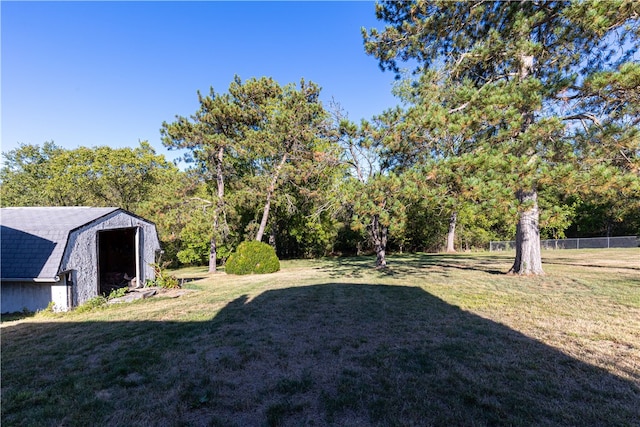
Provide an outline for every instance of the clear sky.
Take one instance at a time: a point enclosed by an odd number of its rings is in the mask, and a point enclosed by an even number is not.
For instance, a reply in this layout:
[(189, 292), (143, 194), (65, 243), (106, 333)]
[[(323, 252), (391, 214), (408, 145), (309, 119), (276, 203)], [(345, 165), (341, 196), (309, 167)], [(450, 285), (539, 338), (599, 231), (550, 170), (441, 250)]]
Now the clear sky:
[(1, 119), (2, 153), (16, 148), (19, 143), (36, 144), (52, 141), (65, 148), (105, 145), (114, 147), (137, 146), (139, 140), (147, 140), (161, 153), (172, 159), (177, 155), (162, 148), (159, 130), (163, 121), (172, 121), (175, 115), (189, 116), (198, 109), (197, 90), (207, 94), (212, 85), (217, 92), (225, 92), (236, 73), (244, 80), (254, 77), (270, 76), (283, 85), (305, 78), (321, 85), (324, 105), (332, 98), (339, 102), (352, 120), (368, 118), (399, 103), (391, 94), (394, 74), (380, 71), (376, 59), (365, 54), (360, 28), (383, 27), (375, 20), (374, 2), (13, 2), (1, 1)]

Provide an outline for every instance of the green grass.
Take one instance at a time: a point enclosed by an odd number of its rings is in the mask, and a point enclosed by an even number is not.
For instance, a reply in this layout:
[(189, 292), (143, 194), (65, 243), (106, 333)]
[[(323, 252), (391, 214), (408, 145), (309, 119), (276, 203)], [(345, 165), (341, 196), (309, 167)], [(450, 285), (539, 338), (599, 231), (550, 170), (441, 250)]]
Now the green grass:
[(176, 271), (177, 277), (200, 278), (184, 284), (192, 291), (178, 298), (158, 298), (64, 314), (43, 313), (21, 318), (2, 319), (2, 426), (157, 425), (269, 426), (554, 425), (638, 425), (640, 407), (640, 249), (543, 252), (545, 277), (507, 277), (513, 254), (490, 253), (443, 255), (418, 254), (389, 257), (389, 270), (373, 270), (373, 258), (284, 261), (278, 274), (244, 276), (208, 275), (205, 268)]

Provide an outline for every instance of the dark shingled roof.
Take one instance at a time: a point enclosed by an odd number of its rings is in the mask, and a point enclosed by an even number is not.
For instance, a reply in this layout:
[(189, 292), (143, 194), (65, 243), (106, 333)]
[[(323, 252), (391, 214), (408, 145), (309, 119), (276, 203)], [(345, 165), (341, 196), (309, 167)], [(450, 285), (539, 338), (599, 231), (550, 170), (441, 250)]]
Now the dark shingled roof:
[(0, 246), (1, 252), (0, 275), (2, 279), (12, 278), (29, 279), (52, 279), (58, 274), (68, 237), (71, 231), (94, 221), (119, 209), (111, 207), (103, 208), (81, 207), (16, 207), (0, 209)]

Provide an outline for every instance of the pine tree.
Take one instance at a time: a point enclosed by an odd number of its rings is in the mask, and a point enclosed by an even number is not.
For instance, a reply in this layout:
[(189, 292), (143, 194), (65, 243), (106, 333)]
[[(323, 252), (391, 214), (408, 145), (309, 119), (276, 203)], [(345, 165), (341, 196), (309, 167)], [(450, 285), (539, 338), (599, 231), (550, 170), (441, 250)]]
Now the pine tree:
[[(162, 131), (164, 144), (169, 147), (189, 150), (189, 156), (202, 180), (213, 187), (214, 198), (209, 203), (211, 213), (209, 271), (215, 272), (219, 246), (229, 239), (230, 227), (227, 221), (229, 211), (234, 208), (243, 214), (249, 211), (260, 210), (258, 223), (246, 225), (245, 232), (252, 232), (255, 240), (261, 241), (268, 229), (273, 204), (286, 184), (296, 182), (302, 186), (319, 175), (332, 163), (331, 145), (327, 135), (327, 114), (319, 100), (320, 87), (314, 83), (301, 80), (300, 85), (290, 84), (282, 86), (270, 77), (252, 78), (244, 82), (236, 76), (226, 93), (220, 94), (211, 89), (209, 96), (197, 95), (201, 106), (189, 119), (178, 115), (173, 123), (163, 123)], [(243, 206), (230, 206), (227, 191), (230, 182), (237, 189), (232, 199)]]
[(377, 18), (389, 24), (383, 31), (363, 29), (366, 51), (377, 58), (381, 68), (399, 74), (403, 60), (416, 65), (414, 74), (424, 76), (422, 82), (433, 83), (446, 94), (439, 106), (447, 113), (439, 129), (453, 132), (461, 122), (465, 122), (465, 143), (470, 145), (469, 151), (485, 158), (490, 155), (502, 160), (502, 170), (508, 171), (500, 181), (514, 192), (518, 214), (516, 257), (510, 272), (517, 274), (543, 274), (540, 250), (538, 194), (541, 187), (565, 180), (582, 163), (595, 164), (603, 159), (593, 153), (600, 147), (619, 162), (626, 162), (626, 171), (634, 171), (638, 156), (638, 121), (637, 84), (639, 73), (638, 64), (632, 61), (640, 33), (640, 4), (633, 1), (533, 2), (458, 2), (417, 0), (412, 2), (384, 2), (376, 6)]
[(349, 166), (350, 172), (345, 178), (341, 194), (351, 214), (352, 226), (356, 231), (365, 231), (376, 254), (376, 268), (383, 268), (387, 266), (386, 255), (387, 245), (392, 233), (402, 234), (406, 221), (407, 200), (415, 196), (415, 180), (405, 179), (402, 168), (398, 168), (398, 159), (392, 147), (401, 137), (400, 127), (398, 122), (402, 117), (400, 109), (391, 109), (369, 121), (363, 120), (359, 126), (338, 115), (338, 131), (344, 155), (344, 163)]
[(209, 260), (209, 273), (217, 270), (218, 246), (220, 241), (224, 241), (228, 233), (225, 211), (225, 181), (233, 172), (233, 158), (229, 155), (237, 152), (250, 124), (251, 117), (247, 117), (246, 106), (247, 100), (264, 98), (264, 93), (260, 90), (264, 81), (251, 80), (244, 84), (237, 75), (229, 87), (228, 93), (216, 93), (212, 87), (208, 96), (197, 93), (200, 106), (196, 113), (190, 117), (176, 116), (176, 120), (171, 123), (163, 122), (161, 130), (164, 145), (171, 149), (189, 149), (187, 160), (195, 164), (196, 169), (206, 183), (215, 183), (215, 201), (211, 201), (212, 211), (211, 234)]

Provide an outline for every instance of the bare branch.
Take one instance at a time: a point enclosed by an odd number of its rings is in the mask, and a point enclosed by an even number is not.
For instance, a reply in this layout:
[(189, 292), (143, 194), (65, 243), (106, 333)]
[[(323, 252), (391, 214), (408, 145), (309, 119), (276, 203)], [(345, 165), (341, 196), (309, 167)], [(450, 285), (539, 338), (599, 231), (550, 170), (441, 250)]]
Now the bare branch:
[(202, 202), (207, 205), (213, 205), (213, 202), (199, 197), (191, 197), (190, 200), (193, 200)]
[(566, 116), (562, 118), (563, 121), (574, 120), (580, 120), (582, 121), (586, 119), (591, 121), (597, 126), (602, 129), (602, 125), (598, 118), (593, 114), (591, 113), (580, 113), (578, 114), (573, 115), (569, 116)]
[(469, 106), (470, 102), (467, 102), (455, 108), (448, 111), (449, 114), (452, 114), (460, 111), (464, 109)]
[(624, 153), (623, 149), (619, 149), (620, 153), (628, 163), (632, 163), (631, 159), (629, 159), (629, 157)]

